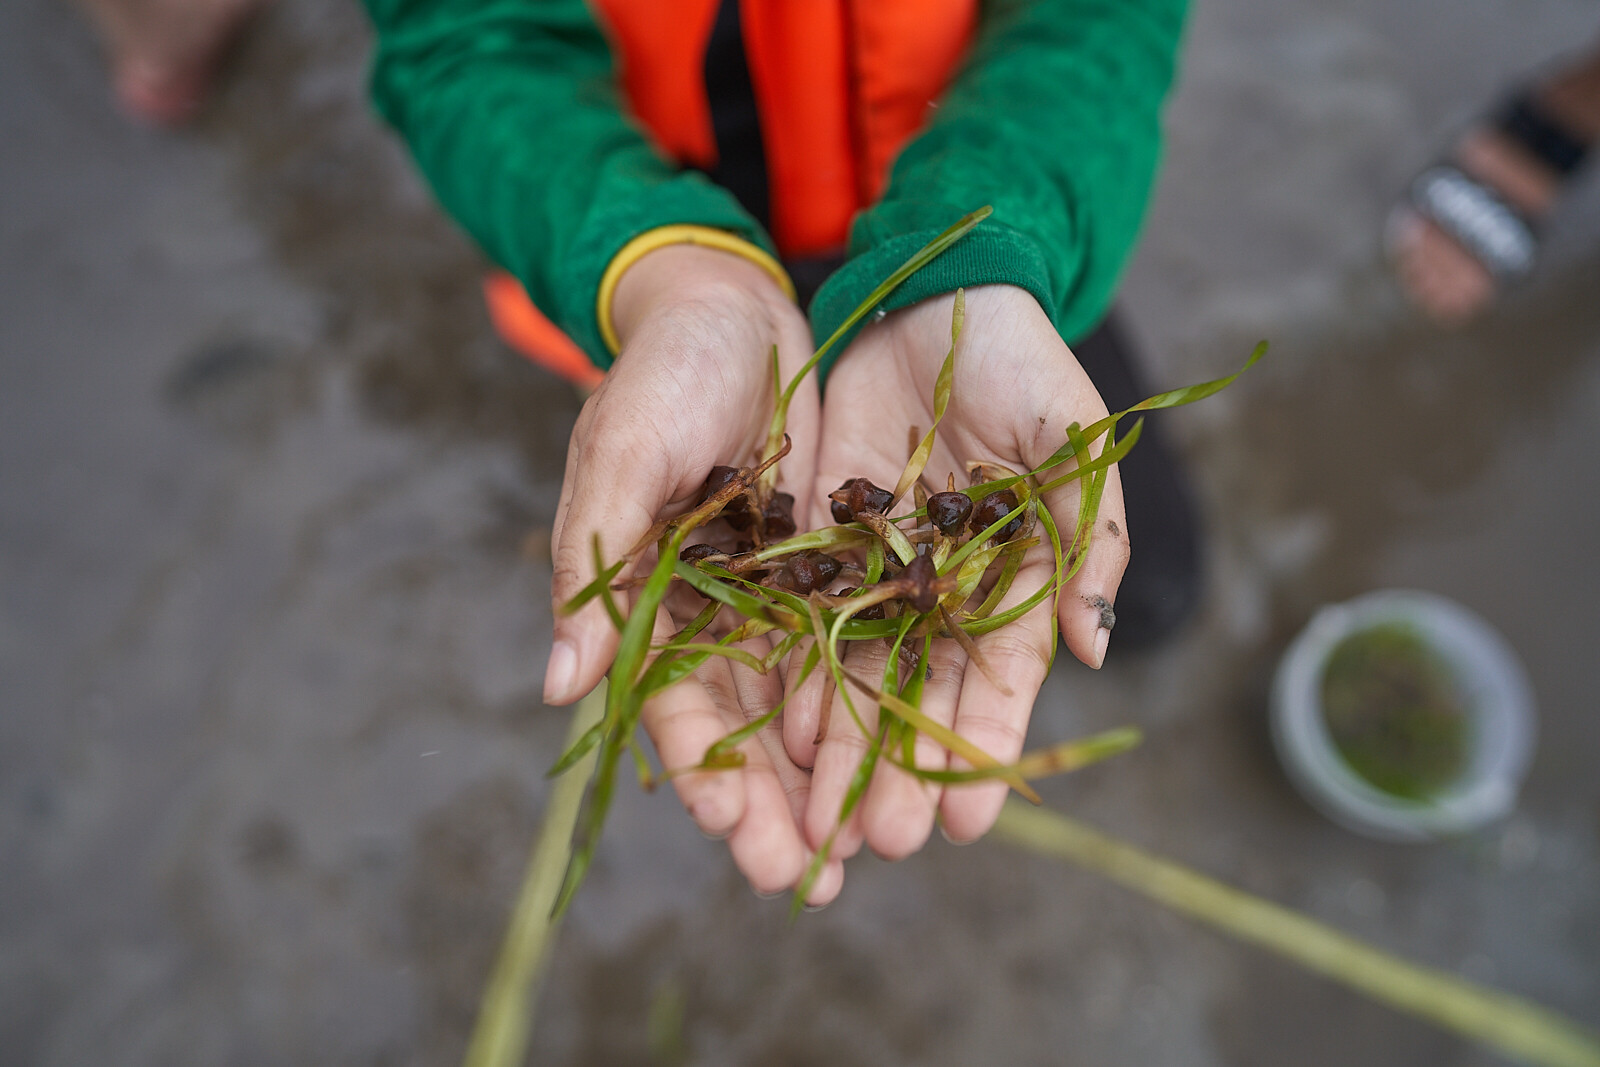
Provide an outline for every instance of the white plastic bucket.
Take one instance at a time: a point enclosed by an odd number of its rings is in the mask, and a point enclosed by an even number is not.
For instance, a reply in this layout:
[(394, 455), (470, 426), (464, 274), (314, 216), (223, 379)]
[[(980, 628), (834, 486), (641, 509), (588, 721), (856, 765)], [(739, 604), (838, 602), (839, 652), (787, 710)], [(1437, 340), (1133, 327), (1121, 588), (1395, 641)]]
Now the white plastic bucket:
[[(1271, 724), (1275, 747), (1292, 781), (1312, 805), (1346, 828), (1380, 839), (1414, 842), (1457, 836), (1504, 817), (1511, 811), (1532, 753), (1535, 727), (1531, 689), (1519, 660), (1498, 632), (1464, 607), (1434, 594), (1407, 590), (1381, 590), (1320, 610), (1285, 652), (1275, 676), (1271, 700)], [(1346, 764), (1328, 731), (1321, 705), (1322, 675), (1330, 654), (1347, 636), (1376, 626), (1399, 623), (1410, 627), (1457, 677), (1468, 723), (1468, 757), (1459, 779), (1431, 799), (1413, 801), (1379, 790)]]

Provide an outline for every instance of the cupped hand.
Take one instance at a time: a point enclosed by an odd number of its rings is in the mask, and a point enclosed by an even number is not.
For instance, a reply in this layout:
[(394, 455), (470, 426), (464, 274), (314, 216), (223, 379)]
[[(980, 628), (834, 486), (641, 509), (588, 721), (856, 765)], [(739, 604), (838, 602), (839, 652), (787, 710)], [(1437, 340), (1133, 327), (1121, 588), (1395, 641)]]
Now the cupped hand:
[[(1044, 463), (1065, 441), (1068, 424), (1088, 425), (1107, 413), (1100, 396), (1035, 299), (1015, 286), (986, 286), (967, 291), (965, 326), (957, 348), (952, 395), (923, 478), (943, 490), (949, 472), (965, 487), (968, 462), (999, 463), (1020, 473)], [(1113, 467), (1105, 487), (1090, 548), (1052, 615), (1048, 599), (1014, 623), (975, 639), (979, 651), (1004, 689), (971, 664), (953, 640), (935, 640), (921, 708), (1004, 764), (1019, 757), (1035, 697), (1046, 675), (1057, 624), (1070, 652), (1098, 669), (1108, 648), (1110, 611), (1129, 553), (1120, 482)], [(812, 514), (845, 479), (861, 476), (893, 488), (907, 460), (911, 431), (924, 432), (932, 424), (935, 382), (949, 347), (953, 294), (896, 312), (863, 330), (834, 368), (827, 383)], [(951, 840), (971, 841), (989, 830), (998, 814), (1007, 787), (996, 781), (939, 788), (881, 760), (865, 796), (838, 834), (831, 857), (845, 859), (864, 843), (886, 858), (902, 858), (923, 846), (938, 816)], [(850, 693), (863, 722), (859, 725), (818, 671), (791, 699), (785, 713), (784, 744), (795, 764), (814, 768), (804, 830), (810, 847), (819, 849), (834, 829), (852, 776), (871, 740), (860, 729), (876, 730), (876, 707), (859, 689)], [(1054, 577), (1054, 562), (1048, 540), (1029, 550), (999, 610), (1018, 604)], [(1067, 540), (1077, 523), (1079, 482), (1073, 481), (1047, 495), (1044, 502)], [(881, 642), (860, 642), (845, 655), (853, 674), (881, 679), (886, 651)], [(930, 739), (918, 736), (916, 765), (935, 769), (967, 767)], [(820, 721), (829, 724), (818, 744)]]
[[(569, 703), (590, 690), (610, 667), (619, 638), (598, 600), (567, 617), (558, 609), (595, 577), (592, 542), (598, 534), (608, 563), (635, 547), (658, 520), (692, 508), (713, 465), (751, 465), (760, 460), (772, 414), (774, 390), (771, 350), (776, 344), (785, 383), (811, 354), (810, 334), (801, 312), (765, 271), (736, 255), (692, 245), (673, 245), (650, 252), (627, 270), (615, 290), (613, 319), (622, 347), (614, 365), (582, 410), (573, 431), (553, 534), (555, 635), (545, 678), (545, 700), (553, 704)], [(739, 770), (690, 773), (673, 778), (681, 800), (704, 833), (727, 838), (736, 862), (758, 891), (775, 892), (797, 883), (809, 858), (798, 824), (810, 775), (793, 766), (771, 733), (745, 743), (746, 764)], [(640, 717), (668, 770), (699, 764), (709, 745), (772, 706), (778, 697), (766, 680), (715, 657), (695, 677), (648, 700)], [(817, 390), (809, 384), (796, 392), (788, 416), (788, 429), (798, 443), (817, 440)], [(782, 463), (780, 482), (802, 500), (814, 477), (813, 450), (796, 448)], [(836, 867), (815, 886), (811, 902), (820, 903), (837, 891)], [(657, 639), (666, 637), (680, 620), (665, 608), (657, 622)]]

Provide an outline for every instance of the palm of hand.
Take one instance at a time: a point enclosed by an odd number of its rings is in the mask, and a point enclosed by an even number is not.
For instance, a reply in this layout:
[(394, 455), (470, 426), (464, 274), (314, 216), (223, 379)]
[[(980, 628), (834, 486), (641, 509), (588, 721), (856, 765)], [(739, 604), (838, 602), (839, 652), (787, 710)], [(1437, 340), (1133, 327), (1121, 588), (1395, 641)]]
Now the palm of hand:
[[(624, 344), (615, 366), (581, 412), (572, 436), (561, 500), (554, 526), (555, 600), (560, 605), (593, 577), (592, 537), (599, 532), (608, 559), (635, 546), (661, 517), (682, 512), (695, 502), (713, 465), (753, 463), (766, 443), (774, 386), (770, 349), (777, 344), (784, 382), (810, 354), (809, 330), (797, 307), (780, 299), (752, 299), (746, 278), (698, 277), (662, 281), (659, 301), (642, 300), (638, 316), (617, 315)], [(775, 892), (796, 883), (809, 860), (798, 826), (810, 777), (789, 762), (775, 728), (741, 746), (746, 761), (740, 770), (682, 774), (673, 780), (680, 799), (704, 832), (727, 838), (734, 860), (756, 888)], [(714, 657), (695, 675), (699, 684), (675, 685), (645, 704), (641, 717), (665, 768), (677, 770), (698, 764), (709, 746), (776, 703), (778, 682)], [(558, 641), (579, 650), (580, 667), (568, 693), (585, 692), (611, 662), (618, 640), (598, 601), (569, 618), (558, 619)], [(816, 441), (818, 413), (815, 385), (803, 385), (790, 407), (788, 426), (797, 441)], [(655, 640), (666, 639), (701, 606), (688, 597), (671, 599), (657, 618)], [(783, 462), (784, 481), (791, 487), (810, 485), (814, 452), (797, 449)], [(838, 891), (838, 864), (813, 886), (812, 901), (822, 903)], [(729, 268), (737, 275), (746, 266), (734, 260)]]
[[(1068, 423), (1088, 424), (1107, 412), (1098, 394), (1031, 295), (1015, 287), (987, 286), (967, 293), (965, 327), (957, 352), (952, 393), (924, 479), (942, 488), (948, 471), (964, 486), (969, 462), (999, 463), (1020, 472), (1041, 464), (1062, 444)], [(932, 425), (935, 382), (950, 343), (951, 296), (923, 302), (864, 330), (829, 376), (813, 498), (826, 508), (826, 494), (850, 477), (864, 476), (885, 487), (895, 486), (916, 435)], [(936, 641), (921, 708), (1003, 762), (1019, 756), (1034, 698), (1048, 669), (1057, 621), (1042, 604), (1018, 622), (978, 639), (979, 649), (1009, 693), (968, 664), (954, 641)], [(845, 859), (864, 843), (891, 859), (910, 854), (924, 843), (938, 812), (949, 837), (970, 841), (992, 826), (1006, 788), (997, 783), (940, 789), (881, 763), (865, 798), (839, 833), (833, 855)], [(851, 777), (869, 740), (842, 706), (830, 710), (828, 736), (816, 743), (823, 700), (842, 701), (816, 678), (791, 699), (784, 726), (784, 742), (797, 765), (815, 767), (804, 827), (810, 847), (819, 848), (833, 830)], [(1101, 506), (1096, 535), (1082, 568), (1061, 595), (1059, 622), (1069, 648), (1080, 659), (1097, 667), (1104, 650), (1098, 596), (1112, 601), (1127, 558), (1120, 488), (1113, 469)], [(1055, 567), (1047, 544), (1030, 550), (1001, 608), (1016, 604), (1052, 578)], [(1070, 531), (1077, 517), (1077, 483), (1070, 483), (1045, 499), (1059, 526)], [(861, 675), (881, 674), (884, 649), (851, 649)], [(942, 767), (948, 755), (924, 737), (916, 753), (919, 766)], [(871, 701), (854, 701), (871, 729)]]

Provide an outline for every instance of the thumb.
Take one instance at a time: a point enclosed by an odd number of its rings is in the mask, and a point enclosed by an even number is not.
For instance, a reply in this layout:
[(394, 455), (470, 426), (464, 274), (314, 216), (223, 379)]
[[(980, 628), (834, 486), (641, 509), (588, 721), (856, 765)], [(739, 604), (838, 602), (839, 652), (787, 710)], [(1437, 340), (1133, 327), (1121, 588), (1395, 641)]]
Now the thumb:
[[(642, 443), (624, 429), (607, 432), (597, 418), (588, 433), (581, 418), (569, 449), (561, 497), (552, 531), (554, 639), (545, 674), (544, 697), (547, 704), (568, 704), (592, 690), (611, 665), (620, 638), (598, 596), (572, 614), (563, 613), (564, 606), (597, 577), (596, 542), (603, 565), (612, 564), (636, 546), (671, 502), (682, 471), (667, 471), (667, 458), (657, 442)], [(632, 568), (624, 568), (617, 578), (628, 578)]]

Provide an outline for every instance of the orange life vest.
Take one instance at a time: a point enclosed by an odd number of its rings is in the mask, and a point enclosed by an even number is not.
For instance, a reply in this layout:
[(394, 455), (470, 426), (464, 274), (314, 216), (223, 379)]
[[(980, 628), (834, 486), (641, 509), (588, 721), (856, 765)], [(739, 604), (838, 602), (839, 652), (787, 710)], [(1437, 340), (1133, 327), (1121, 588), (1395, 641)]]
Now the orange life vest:
[[(853, 215), (881, 196), (893, 158), (923, 124), (967, 48), (975, 26), (977, 0), (725, 0), (737, 4), (765, 153), (773, 239), (783, 257), (802, 258), (842, 250)], [(613, 46), (627, 103), (662, 153), (683, 165), (708, 168), (717, 163), (717, 148), (704, 76), (704, 58), (721, 0), (593, 0), (599, 20)], [(573, 344), (532, 307), (518, 285), (503, 275), (485, 285), (491, 313), (503, 336), (526, 355), (540, 346), (548, 351), (535, 358), (568, 377), (593, 382), (599, 376)]]
[[(746, 53), (762, 129), (773, 214), (772, 235), (783, 257), (805, 257), (841, 248), (852, 216), (881, 195), (893, 157), (922, 126), (968, 45), (976, 20), (976, 0), (726, 0), (738, 3)], [(595, 0), (602, 24), (613, 43), (628, 104), (666, 155), (689, 166), (710, 167), (718, 161), (703, 73), (704, 55), (720, 0)]]

